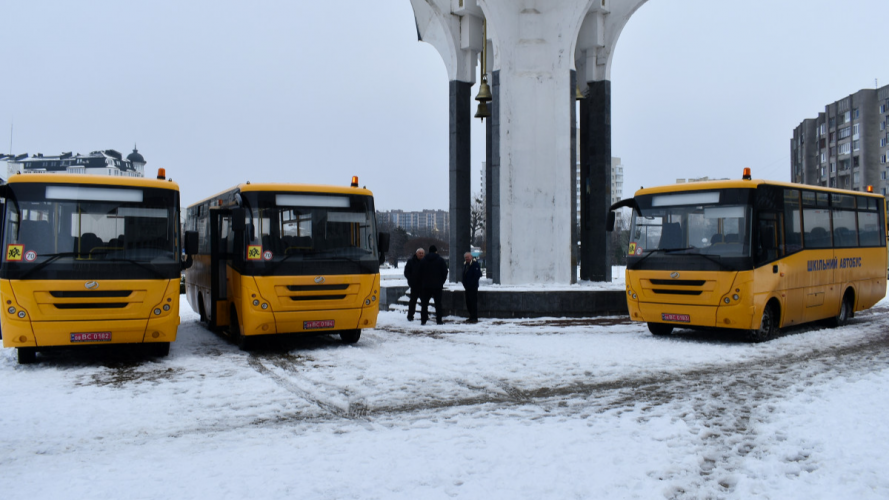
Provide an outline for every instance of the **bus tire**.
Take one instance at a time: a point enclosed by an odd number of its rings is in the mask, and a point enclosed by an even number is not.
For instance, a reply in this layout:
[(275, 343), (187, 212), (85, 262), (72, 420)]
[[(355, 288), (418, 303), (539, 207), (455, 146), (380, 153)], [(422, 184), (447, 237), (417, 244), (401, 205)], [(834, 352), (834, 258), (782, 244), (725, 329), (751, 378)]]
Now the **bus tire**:
[(17, 358), (18, 364), (31, 364), (36, 362), (36, 348), (32, 347), (18, 347), (17, 350)]
[(205, 312), (205, 309), (203, 297), (203, 293), (198, 292), (198, 306), (200, 318), (200, 323), (208, 323), (208, 318)]
[(170, 342), (159, 342), (155, 343), (149, 343), (148, 345), (149, 355), (157, 357), (168, 357), (170, 350)]
[(767, 341), (778, 333), (778, 312), (776, 307), (773, 302), (770, 302), (764, 307), (761, 320), (761, 325), (758, 329), (748, 330), (746, 336), (748, 340), (755, 343)]
[(650, 332), (654, 335), (659, 336), (663, 336), (671, 334), (673, 330), (673, 325), (668, 324), (648, 322), (647, 325)]
[(355, 330), (343, 331), (339, 333), (342, 342), (346, 344), (353, 344), (357, 343), (360, 337), (361, 332), (360, 328)]
[(854, 313), (854, 295), (851, 290), (847, 290), (844, 295), (841, 305), (840, 310), (836, 316), (830, 320), (831, 327), (841, 327), (847, 324), (848, 320), (852, 318)]
[(249, 351), (251, 348), (253, 343), (251, 338), (245, 335), (241, 331), (237, 311), (235, 305), (231, 303), (230, 310), (230, 323), (229, 328), (232, 339), (241, 351)]

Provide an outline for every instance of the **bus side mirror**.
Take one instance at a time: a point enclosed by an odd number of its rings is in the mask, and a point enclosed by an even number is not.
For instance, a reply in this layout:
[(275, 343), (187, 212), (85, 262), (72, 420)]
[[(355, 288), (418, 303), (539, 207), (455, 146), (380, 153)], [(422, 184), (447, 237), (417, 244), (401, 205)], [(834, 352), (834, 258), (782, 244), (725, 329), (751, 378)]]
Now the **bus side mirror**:
[(382, 232), (378, 234), (378, 237), (379, 263), (382, 264), (385, 262), (385, 254), (389, 249), (389, 239), (390, 235), (386, 232)]
[(612, 232), (614, 228), (615, 220), (616, 216), (614, 211), (609, 211), (606, 222), (606, 228), (605, 228), (607, 232)]
[(185, 234), (184, 250), (186, 255), (194, 255), (198, 253), (198, 243), (199, 245), (198, 232), (196, 231), (186, 231)]
[(246, 227), (246, 214), (244, 208), (236, 208), (232, 210), (232, 230), (236, 232), (241, 232), (245, 231)]

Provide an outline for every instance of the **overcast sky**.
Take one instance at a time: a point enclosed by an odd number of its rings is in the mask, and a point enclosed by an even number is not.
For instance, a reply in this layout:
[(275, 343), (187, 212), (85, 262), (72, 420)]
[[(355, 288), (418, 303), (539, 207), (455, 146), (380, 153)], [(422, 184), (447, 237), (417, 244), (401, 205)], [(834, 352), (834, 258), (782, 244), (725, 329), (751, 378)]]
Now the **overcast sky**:
[[(0, 58), (4, 67), (0, 87), (0, 149), (10, 153), (9, 128), (14, 123), (11, 152), (52, 155), (112, 148), (128, 155), (136, 142), (151, 174), (161, 167), (181, 185), (183, 206), (244, 181), (348, 184), (352, 174), (375, 193), (378, 209), (448, 209), (448, 83), (444, 64), (432, 46), (418, 42), (409, 0), (312, 2), (154, 1), (150, 2), (5, 0), (0, 5)], [(863, 88), (889, 84), (887, 0), (755, 0), (735, 2), (704, 0), (651, 0), (632, 17), (618, 43), (612, 67), (613, 155), (623, 158), (626, 197), (641, 185), (670, 184), (680, 177), (739, 177), (743, 167), (751, 167), (755, 177), (789, 181), (789, 142), (793, 128), (831, 103)], [(473, 119), (472, 169), (476, 191), (484, 149), (484, 129)]]

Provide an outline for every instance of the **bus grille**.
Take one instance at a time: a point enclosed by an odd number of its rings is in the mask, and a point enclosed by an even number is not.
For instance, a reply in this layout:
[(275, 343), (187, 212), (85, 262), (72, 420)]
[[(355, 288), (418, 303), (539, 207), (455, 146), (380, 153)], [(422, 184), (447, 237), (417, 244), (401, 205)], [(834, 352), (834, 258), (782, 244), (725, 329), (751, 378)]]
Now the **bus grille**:
[(133, 293), (129, 290), (111, 290), (109, 291), (51, 291), (50, 295), (56, 298), (114, 298), (127, 297)]
[(704, 280), (671, 280), (651, 279), (650, 281), (653, 285), (670, 286), (703, 286), (705, 282)]
[(349, 286), (349, 284), (334, 284), (330, 285), (288, 285), (287, 288), (290, 291), (296, 292), (303, 291), (323, 291), (346, 290)]
[(68, 303), (66, 304), (54, 304), (57, 309), (113, 309), (124, 308), (129, 304), (125, 303)]
[(325, 300), (340, 300), (344, 299), (347, 295), (313, 295), (311, 296), (290, 296), (291, 300), (296, 301), (302, 301)]
[(660, 289), (651, 289), (656, 294), (662, 294), (683, 295), (694, 296), (701, 295), (703, 291), (697, 290), (682, 290)]

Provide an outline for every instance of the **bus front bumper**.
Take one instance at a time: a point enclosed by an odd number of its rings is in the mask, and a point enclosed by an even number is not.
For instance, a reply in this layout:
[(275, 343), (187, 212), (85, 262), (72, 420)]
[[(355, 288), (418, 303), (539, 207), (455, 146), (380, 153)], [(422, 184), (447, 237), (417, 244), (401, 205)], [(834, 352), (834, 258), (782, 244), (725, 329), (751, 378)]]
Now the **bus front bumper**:
[(375, 328), (378, 312), (378, 307), (349, 309), (298, 311), (264, 313), (251, 315), (250, 319), (244, 318), (244, 336), (275, 334), (280, 333), (302, 333), (309, 334), (371, 328)]
[(754, 316), (754, 307), (740, 304), (725, 306), (692, 305), (680, 304), (648, 303), (628, 301), (628, 306), (630, 317), (632, 321), (670, 324), (678, 327), (685, 326), (694, 326), (718, 328), (751, 329), (751, 321)]
[(36, 347), (140, 343), (147, 342), (175, 342), (179, 316), (170, 314), (164, 317), (147, 320), (62, 321), (32, 321), (30, 325), (20, 324), (3, 339), (4, 347)]

